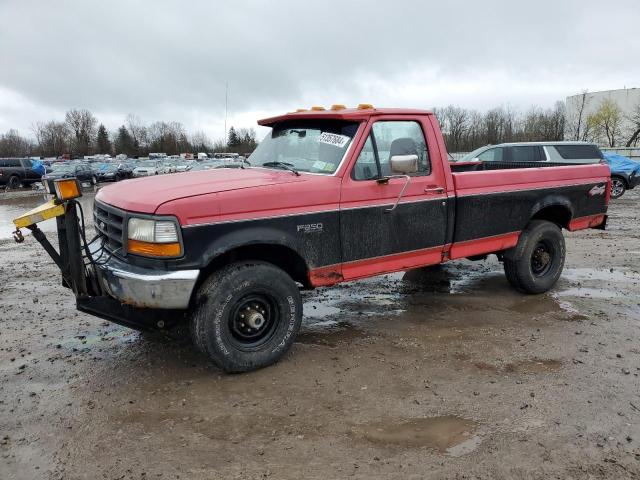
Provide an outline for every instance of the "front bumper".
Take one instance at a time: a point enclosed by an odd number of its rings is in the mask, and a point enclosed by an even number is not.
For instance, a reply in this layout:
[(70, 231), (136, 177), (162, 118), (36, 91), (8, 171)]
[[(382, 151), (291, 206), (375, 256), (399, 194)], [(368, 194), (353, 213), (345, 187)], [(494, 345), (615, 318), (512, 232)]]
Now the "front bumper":
[(639, 184), (640, 184), (640, 172), (636, 173), (633, 173), (629, 176), (628, 181), (628, 187), (629, 189), (633, 189), (635, 187)]
[(199, 270), (186, 270), (162, 271), (134, 266), (115, 257), (104, 251), (100, 259), (101, 241), (98, 237), (89, 247), (96, 266), (96, 273), (101, 286), (108, 295), (125, 304), (140, 308), (175, 309), (188, 309), (192, 293), (199, 275)]

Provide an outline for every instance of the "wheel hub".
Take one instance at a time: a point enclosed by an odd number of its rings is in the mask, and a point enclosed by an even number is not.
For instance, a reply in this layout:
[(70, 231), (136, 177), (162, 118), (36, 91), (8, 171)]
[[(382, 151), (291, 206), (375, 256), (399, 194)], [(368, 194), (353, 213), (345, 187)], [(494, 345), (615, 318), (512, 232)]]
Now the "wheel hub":
[(253, 310), (246, 317), (246, 322), (251, 328), (258, 329), (264, 325), (265, 319), (262, 313), (257, 311)]
[(231, 332), (236, 341), (244, 348), (251, 346), (266, 340), (272, 332), (274, 327), (277, 314), (274, 304), (269, 297), (262, 295), (250, 295), (238, 301), (234, 310), (229, 324)]
[(539, 244), (535, 249), (531, 258), (531, 264), (533, 272), (538, 275), (543, 275), (549, 269), (552, 262), (552, 256), (547, 247), (543, 244)]

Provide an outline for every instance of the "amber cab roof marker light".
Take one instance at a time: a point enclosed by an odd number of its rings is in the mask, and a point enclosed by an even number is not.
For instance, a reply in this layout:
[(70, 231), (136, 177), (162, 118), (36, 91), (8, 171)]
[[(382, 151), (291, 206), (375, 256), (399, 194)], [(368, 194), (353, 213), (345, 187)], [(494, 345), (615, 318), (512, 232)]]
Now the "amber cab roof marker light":
[(312, 106), (311, 109), (311, 111), (325, 111), (325, 107), (321, 106)]
[(372, 104), (366, 103), (362, 103), (358, 105), (357, 109), (360, 110), (374, 109), (374, 107)]
[(342, 110), (346, 109), (346, 106), (343, 104), (334, 104), (331, 106), (331, 110), (334, 111)]

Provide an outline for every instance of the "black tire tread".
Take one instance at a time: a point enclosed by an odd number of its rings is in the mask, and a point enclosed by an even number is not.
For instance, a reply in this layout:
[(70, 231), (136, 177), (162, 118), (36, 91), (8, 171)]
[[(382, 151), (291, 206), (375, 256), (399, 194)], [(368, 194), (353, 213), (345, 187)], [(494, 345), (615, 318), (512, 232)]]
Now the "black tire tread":
[[(248, 371), (274, 363), (287, 351), (293, 341), (281, 351), (279, 356), (267, 362), (256, 366), (251, 364), (243, 365), (232, 364), (215, 350), (209, 347), (207, 333), (207, 324), (210, 320), (210, 312), (202, 308), (197, 308), (208, 298), (218, 299), (222, 297), (221, 293), (227, 282), (231, 281), (244, 271), (258, 267), (266, 267), (276, 276), (282, 276), (283, 280), (288, 280), (295, 289), (300, 310), (299, 316), (301, 320), (301, 300), (295, 284), (286, 273), (271, 263), (259, 261), (245, 261), (230, 264), (212, 273), (202, 284), (197, 292), (195, 308), (191, 317), (191, 333), (193, 342), (200, 351), (211, 359), (219, 368), (231, 373)], [(299, 329), (300, 319), (297, 324)]]
[(528, 265), (530, 256), (526, 249), (530, 248), (529, 239), (546, 230), (550, 235), (559, 235), (561, 252), (562, 250), (558, 275), (559, 276), (563, 268), (566, 249), (562, 232), (560, 227), (554, 223), (544, 220), (532, 220), (523, 231), (516, 246), (506, 251), (504, 257), (504, 270), (508, 281), (516, 290), (522, 293), (533, 294), (538, 294), (548, 290), (555, 284), (557, 277), (549, 287), (543, 287), (530, 277)]

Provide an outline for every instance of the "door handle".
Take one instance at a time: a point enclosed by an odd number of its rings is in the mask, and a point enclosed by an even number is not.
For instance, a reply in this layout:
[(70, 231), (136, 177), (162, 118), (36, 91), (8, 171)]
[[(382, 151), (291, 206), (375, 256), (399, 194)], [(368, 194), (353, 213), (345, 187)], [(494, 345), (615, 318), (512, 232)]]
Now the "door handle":
[(434, 188), (425, 188), (424, 191), (426, 193), (444, 193), (444, 188), (442, 187), (436, 187)]

